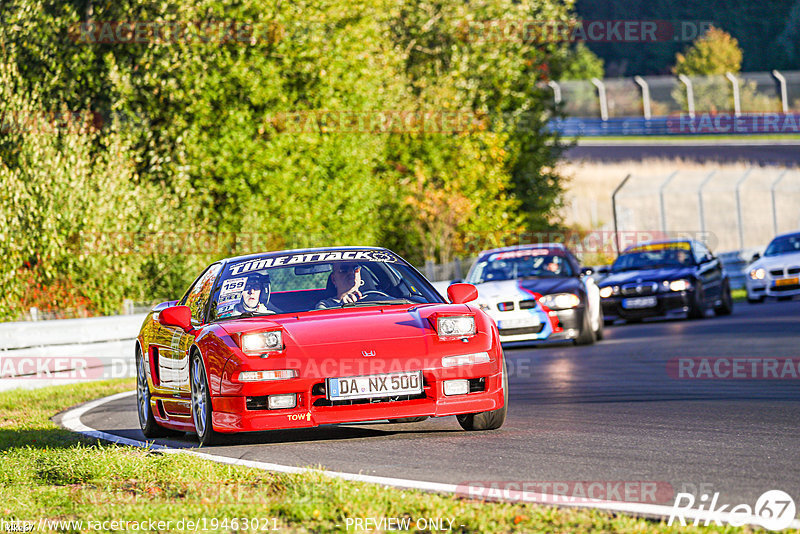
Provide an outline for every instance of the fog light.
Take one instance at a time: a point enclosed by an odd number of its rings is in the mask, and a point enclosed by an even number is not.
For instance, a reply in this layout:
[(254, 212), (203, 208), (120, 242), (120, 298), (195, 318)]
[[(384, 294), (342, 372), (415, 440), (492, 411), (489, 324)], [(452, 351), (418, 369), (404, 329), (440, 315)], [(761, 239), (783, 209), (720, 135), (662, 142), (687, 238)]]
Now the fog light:
[(444, 381), (444, 394), (448, 396), (455, 395), (461, 395), (469, 393), (469, 381), (465, 379), (459, 379), (457, 380), (450, 380)]
[(268, 405), (269, 409), (281, 409), (294, 408), (296, 405), (296, 394), (280, 394), (278, 395), (270, 395), (268, 398)]

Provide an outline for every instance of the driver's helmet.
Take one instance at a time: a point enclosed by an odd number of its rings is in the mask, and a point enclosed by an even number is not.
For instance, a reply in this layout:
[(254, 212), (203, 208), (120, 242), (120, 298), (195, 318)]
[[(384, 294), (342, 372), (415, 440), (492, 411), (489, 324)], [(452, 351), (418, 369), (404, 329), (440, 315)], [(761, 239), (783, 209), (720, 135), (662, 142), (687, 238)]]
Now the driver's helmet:
[(269, 302), (270, 290), (270, 277), (268, 273), (261, 274), (259, 273), (255, 273), (248, 276), (243, 289), (245, 291), (254, 288), (261, 290), (260, 299), (260, 303), (266, 304)]
[(546, 270), (552, 272), (557, 273), (561, 272), (562, 267), (561, 262), (562, 264), (562, 259), (558, 256), (552, 255), (554, 256), (550, 256), (545, 266)]

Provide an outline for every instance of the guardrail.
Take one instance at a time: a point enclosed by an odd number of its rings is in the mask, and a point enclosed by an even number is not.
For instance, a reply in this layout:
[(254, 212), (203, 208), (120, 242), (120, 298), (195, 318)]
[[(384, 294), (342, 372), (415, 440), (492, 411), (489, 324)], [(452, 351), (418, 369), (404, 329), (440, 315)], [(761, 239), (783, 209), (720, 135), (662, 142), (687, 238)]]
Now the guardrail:
[(146, 314), (138, 314), (94, 318), (0, 323), (0, 390), (41, 387), (47, 385), (72, 383), (86, 380), (135, 376), (134, 342)]

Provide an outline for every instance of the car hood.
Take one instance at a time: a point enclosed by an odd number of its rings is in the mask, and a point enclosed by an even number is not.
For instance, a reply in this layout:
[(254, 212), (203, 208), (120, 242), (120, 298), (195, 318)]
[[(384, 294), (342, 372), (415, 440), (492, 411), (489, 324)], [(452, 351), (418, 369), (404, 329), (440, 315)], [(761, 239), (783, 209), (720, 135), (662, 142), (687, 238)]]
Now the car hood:
[(476, 285), (479, 293), (479, 300), (490, 302), (501, 301), (518, 298), (532, 298), (534, 292), (542, 295), (566, 292), (576, 292), (580, 284), (580, 280), (576, 278), (533, 278), (531, 279), (522, 279), (487, 282)]
[(792, 266), (800, 266), (800, 253), (792, 253), (788, 254), (784, 254), (775, 256), (763, 257), (750, 265), (748, 269), (752, 269), (763, 268), (767, 270), (774, 268), (780, 268)]
[(674, 268), (664, 268), (641, 270), (620, 272), (611, 274), (600, 283), (601, 287), (633, 283), (648, 282), (679, 279), (692, 277), (696, 270), (692, 267), (676, 267)]
[(435, 305), (397, 306), (323, 310), (295, 315), (271, 316), (267, 318), (235, 320), (222, 323), (225, 330), (231, 335), (279, 327), (283, 328), (287, 361), (292, 360), (289, 364), (303, 369), (306, 376), (324, 375), (331, 376), (345, 376), (386, 372), (432, 367), (439, 364), (442, 355), (463, 353), (465, 349), (483, 351), (491, 347), (492, 333), (479, 326), (479, 335), (469, 341), (469, 345), (440, 341), (428, 317), (439, 311), (481, 314), (465, 305)]

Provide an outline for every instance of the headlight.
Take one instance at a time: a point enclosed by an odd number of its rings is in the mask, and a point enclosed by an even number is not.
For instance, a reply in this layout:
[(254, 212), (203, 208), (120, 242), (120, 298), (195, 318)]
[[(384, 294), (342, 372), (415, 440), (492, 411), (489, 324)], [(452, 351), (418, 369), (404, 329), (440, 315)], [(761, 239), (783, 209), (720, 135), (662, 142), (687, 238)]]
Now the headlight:
[(680, 280), (674, 280), (669, 283), (669, 289), (672, 291), (685, 291), (691, 288), (691, 283), (687, 280), (682, 279)]
[(554, 310), (572, 309), (580, 304), (580, 298), (576, 295), (569, 293), (558, 293), (560, 294), (545, 295), (540, 298), (539, 301), (542, 305)]
[(600, 293), (599, 293), (601, 298), (607, 298), (611, 297), (613, 293), (613, 289), (611, 286), (607, 286), (600, 289)]
[(238, 380), (240, 382), (253, 382), (260, 381), (281, 380), (293, 378), (297, 377), (297, 372), (294, 370), (271, 370), (267, 371), (244, 371), (239, 373)]
[(476, 333), (476, 329), (474, 317), (470, 316), (446, 316), (437, 318), (437, 333), (440, 338), (445, 337), (460, 337), (473, 335)]
[(241, 339), (242, 350), (246, 353), (259, 354), (269, 351), (279, 350), (283, 349), (282, 331), (270, 331), (264, 332), (248, 334), (243, 335)]
[(763, 280), (765, 277), (765, 270), (762, 268), (759, 268), (751, 270), (749, 274), (751, 279), (756, 280)]
[(489, 362), (490, 358), (487, 352), (443, 357), (442, 362), (442, 367), (451, 367), (465, 365), (469, 365)]

